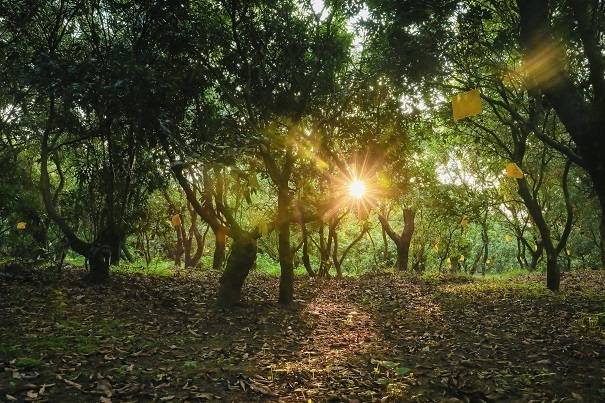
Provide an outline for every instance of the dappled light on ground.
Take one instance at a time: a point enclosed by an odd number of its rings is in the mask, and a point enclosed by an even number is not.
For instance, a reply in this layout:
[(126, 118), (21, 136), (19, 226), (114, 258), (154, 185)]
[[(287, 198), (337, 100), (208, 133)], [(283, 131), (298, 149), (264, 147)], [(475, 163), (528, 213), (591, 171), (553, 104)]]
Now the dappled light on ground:
[(245, 304), (230, 311), (216, 308), (214, 302), (217, 278), (212, 274), (155, 278), (136, 275), (115, 275), (111, 283), (100, 288), (82, 287), (75, 273), (65, 273), (63, 280), (49, 280), (46, 273), (37, 273), (30, 279), (2, 279), (0, 341), (0, 390), (2, 398), (59, 401), (107, 400), (104, 401), (159, 400), (299, 401), (303, 400), (420, 401), (467, 401), (583, 399), (596, 402), (602, 395), (602, 358), (605, 353), (602, 330), (594, 319), (603, 305), (605, 277), (599, 272), (567, 273), (563, 280), (566, 291), (554, 295), (545, 289), (540, 275), (504, 280), (446, 278), (429, 281), (390, 275), (338, 280), (299, 279), (297, 290), (299, 297), (291, 307), (283, 308), (270, 299), (278, 280), (254, 274), (245, 294)]

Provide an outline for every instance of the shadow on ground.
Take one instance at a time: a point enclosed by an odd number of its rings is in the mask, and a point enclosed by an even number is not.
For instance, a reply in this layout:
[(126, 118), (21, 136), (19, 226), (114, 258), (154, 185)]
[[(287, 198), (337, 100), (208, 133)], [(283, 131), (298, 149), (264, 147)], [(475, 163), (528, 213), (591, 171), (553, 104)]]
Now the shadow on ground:
[(49, 281), (37, 274), (25, 279), (0, 279), (0, 399), (39, 401), (256, 401), (267, 400), (294, 401), (437, 401), (602, 400), (604, 396), (602, 359), (604, 352), (603, 336), (581, 324), (584, 316), (603, 310), (604, 274), (569, 275), (562, 285), (569, 290), (553, 296), (542, 288), (539, 277), (507, 282), (427, 283), (390, 275), (341, 280), (297, 279), (297, 301), (288, 309), (274, 303), (277, 287), (277, 279), (254, 275), (247, 282), (243, 306), (228, 312), (214, 306), (217, 275), (207, 273), (184, 277), (156, 277), (116, 274), (106, 287), (81, 287), (78, 270), (67, 271), (61, 280)]

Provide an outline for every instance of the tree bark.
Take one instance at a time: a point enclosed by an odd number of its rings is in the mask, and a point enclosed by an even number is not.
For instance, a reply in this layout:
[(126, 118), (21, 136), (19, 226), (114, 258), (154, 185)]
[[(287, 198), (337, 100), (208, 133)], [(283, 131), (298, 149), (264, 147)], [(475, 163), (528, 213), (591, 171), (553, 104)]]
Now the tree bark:
[(278, 248), (280, 267), (280, 272), (279, 295), (278, 299), (279, 303), (285, 305), (289, 304), (293, 301), (294, 289), (294, 270), (292, 249), (290, 245), (290, 226), (289, 211), (291, 200), (287, 182), (279, 184), (278, 197)]
[(226, 241), (226, 233), (222, 227), (220, 227), (214, 230), (215, 240), (215, 245), (213, 257), (213, 266), (212, 266), (214, 270), (220, 270), (222, 267), (225, 259)]
[(536, 242), (536, 249), (531, 251), (532, 258), (531, 259), (530, 266), (529, 264), (530, 271), (535, 271), (539, 262), (540, 258), (542, 257), (543, 251), (544, 249), (543, 244), (541, 239), (537, 239)]
[(94, 284), (101, 283), (107, 280), (109, 276), (109, 269), (111, 257), (111, 251), (109, 247), (105, 246), (92, 246), (88, 255), (89, 267), (89, 273), (84, 279)]
[(245, 234), (239, 234), (233, 237), (233, 243), (231, 247), (231, 252), (227, 261), (226, 267), (220, 279), (220, 284), (217, 301), (220, 306), (227, 307), (231, 307), (236, 305), (240, 302), (243, 285), (245, 280), (253, 266), (256, 260), (257, 252), (257, 243), (255, 239)]
[(316, 275), (313, 269), (311, 264), (309, 252), (308, 237), (308, 233), (306, 225), (304, 221), (305, 220), (301, 220), (301, 224), (302, 240), (303, 244), (302, 247), (302, 258), (303, 264), (309, 276), (312, 277)]
[(560, 275), (557, 263), (557, 256), (556, 249), (552, 241), (550, 229), (544, 218), (541, 208), (531, 194), (526, 178), (517, 179), (518, 189), (518, 193), (524, 202), (540, 234), (547, 257), (547, 287), (553, 291), (557, 291), (559, 288)]
[(415, 211), (411, 209), (404, 209), (403, 214), (404, 222), (404, 226), (403, 231), (401, 235), (400, 240), (397, 245), (398, 256), (397, 261), (398, 270), (403, 271), (407, 271), (408, 267), (409, 255), (409, 251), (412, 238), (415, 227), (414, 219), (415, 217)]
[(517, 0), (520, 18), (520, 39), (528, 65), (544, 51), (545, 46), (552, 46), (549, 50), (552, 54), (544, 65), (548, 67), (548, 72), (541, 68), (529, 68), (531, 81), (529, 85), (540, 90), (551, 104), (577, 147), (578, 153), (585, 163), (583, 165), (592, 179), (601, 209), (600, 234), (600, 250), (602, 266), (605, 266), (605, 159), (605, 142), (603, 142), (603, 131), (605, 127), (605, 83), (603, 58), (596, 41), (597, 35), (588, 18), (588, 2), (573, 0), (569, 2), (571, 6), (583, 46), (584, 55), (588, 62), (590, 79), (593, 92), (592, 102), (583, 96), (583, 90), (574, 84), (565, 67), (566, 63), (564, 52), (558, 48), (556, 39), (553, 35), (549, 20), (549, 0)]
[(404, 225), (401, 234), (397, 234), (390, 225), (387, 218), (383, 215), (379, 213), (379, 218), (383, 231), (392, 239), (396, 246), (397, 254), (397, 260), (396, 264), (399, 271), (405, 271), (408, 269), (409, 255), (409, 250), (415, 227), (414, 219), (415, 217), (415, 210), (406, 207), (403, 211), (403, 217)]
[(549, 254), (547, 251), (547, 288), (550, 290), (555, 291), (559, 289), (560, 285), (560, 268), (557, 261), (557, 256), (552, 250)]

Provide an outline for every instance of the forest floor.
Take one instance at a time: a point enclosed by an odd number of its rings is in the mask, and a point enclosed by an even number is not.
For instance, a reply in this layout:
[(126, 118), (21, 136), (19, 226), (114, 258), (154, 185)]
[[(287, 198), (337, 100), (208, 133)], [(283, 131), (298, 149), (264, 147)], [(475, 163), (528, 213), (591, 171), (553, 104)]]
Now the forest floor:
[(438, 277), (429, 281), (388, 274), (341, 280), (297, 278), (295, 304), (285, 309), (275, 303), (278, 282), (275, 278), (254, 274), (247, 281), (243, 306), (226, 312), (213, 305), (218, 275), (210, 273), (182, 276), (160, 277), (116, 273), (106, 286), (84, 287), (79, 280), (82, 270), (70, 268), (57, 277), (49, 271), (34, 272), (24, 278), (0, 277), (0, 401), (104, 402), (143, 401), (378, 401), (435, 401), (458, 402), (504, 401), (605, 401), (604, 332), (605, 272), (564, 272), (561, 292), (553, 294), (545, 289), (542, 275), (493, 280)]

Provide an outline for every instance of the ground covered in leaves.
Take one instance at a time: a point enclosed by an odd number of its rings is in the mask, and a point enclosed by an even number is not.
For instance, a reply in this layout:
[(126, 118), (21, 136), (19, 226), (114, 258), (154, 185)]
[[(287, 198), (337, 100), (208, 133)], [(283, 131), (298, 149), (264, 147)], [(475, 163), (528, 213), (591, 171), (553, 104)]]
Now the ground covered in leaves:
[(478, 402), (483, 401), (605, 401), (604, 333), (605, 272), (565, 272), (561, 292), (554, 295), (545, 289), (540, 275), (501, 280), (438, 278), (428, 281), (386, 274), (343, 280), (297, 279), (295, 304), (287, 309), (276, 305), (277, 279), (253, 274), (246, 284), (244, 306), (226, 312), (213, 305), (218, 276), (211, 273), (184, 276), (160, 277), (116, 273), (106, 286), (86, 287), (79, 280), (82, 272), (71, 268), (58, 276), (42, 271), (24, 277), (0, 276), (0, 401), (106, 402), (139, 401), (418, 401)]

